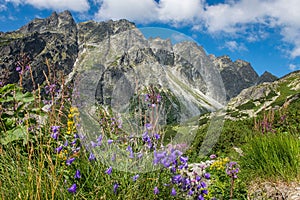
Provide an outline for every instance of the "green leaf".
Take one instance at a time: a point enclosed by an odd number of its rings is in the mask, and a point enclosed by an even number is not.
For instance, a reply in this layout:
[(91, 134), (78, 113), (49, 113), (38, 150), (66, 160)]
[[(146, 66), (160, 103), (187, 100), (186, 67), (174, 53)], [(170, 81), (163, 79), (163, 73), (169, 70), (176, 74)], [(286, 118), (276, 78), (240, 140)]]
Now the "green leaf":
[(0, 88), (0, 94), (5, 93), (5, 92), (14, 90), (16, 86), (14, 85), (16, 84), (8, 84), (4, 86), (5, 87)]
[(7, 127), (11, 127), (13, 124), (15, 120), (12, 118), (7, 118), (5, 121), (5, 126)]
[(17, 126), (17, 127), (11, 130), (7, 131), (7, 136), (5, 137), (0, 139), (0, 143), (3, 145), (6, 145), (14, 141), (23, 140), (24, 140), (23, 144), (25, 144), (29, 141), (27, 141), (26, 132), (26, 128), (23, 126)]
[(0, 102), (3, 103), (10, 102), (14, 100), (15, 99), (11, 96), (7, 96), (6, 98), (0, 98)]
[(32, 94), (28, 92), (24, 94), (21, 92), (17, 92), (16, 95), (16, 100), (22, 102), (26, 103), (34, 101), (34, 98)]

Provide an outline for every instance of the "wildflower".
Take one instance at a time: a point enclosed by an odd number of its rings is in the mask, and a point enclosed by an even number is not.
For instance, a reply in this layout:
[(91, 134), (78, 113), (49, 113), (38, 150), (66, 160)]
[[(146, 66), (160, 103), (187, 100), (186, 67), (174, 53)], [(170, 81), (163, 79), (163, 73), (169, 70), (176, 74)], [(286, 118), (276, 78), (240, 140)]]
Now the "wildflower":
[(205, 182), (201, 182), (200, 185), (202, 188), (206, 188), (206, 186), (207, 186)]
[(176, 196), (176, 190), (173, 188), (172, 187), (171, 194), (172, 196)]
[(139, 178), (139, 174), (136, 175), (132, 177), (132, 178), (134, 182)]
[(142, 158), (143, 154), (144, 153), (139, 153), (137, 157), (138, 157), (138, 159)]
[(116, 157), (116, 153), (114, 153), (111, 158), (111, 161), (115, 161)]
[(64, 145), (66, 148), (68, 145), (68, 140), (65, 140)]
[(58, 139), (59, 131), (60, 126), (52, 126), (51, 128), (52, 132), (51, 137), (56, 140)]
[(157, 186), (155, 187), (154, 188), (154, 193), (155, 195), (159, 194), (159, 190)]
[(74, 146), (76, 143), (76, 138), (72, 143), (71, 141), (71, 145)]
[(74, 123), (73, 121), (68, 121), (67, 123), (68, 127), (72, 127)]
[(196, 178), (196, 180), (198, 183), (201, 179), (201, 177), (197, 175)]
[(199, 200), (204, 200), (204, 198), (201, 194), (196, 198)]
[(181, 155), (180, 160), (183, 164), (187, 163), (188, 159), (188, 157), (184, 157), (182, 156)]
[(174, 166), (172, 166), (170, 170), (174, 175), (176, 172), (176, 167)]
[(166, 154), (166, 152), (165, 151), (161, 152), (158, 152), (154, 151), (154, 157), (153, 164), (156, 165), (164, 158), (165, 158)]
[(157, 99), (157, 103), (159, 103), (160, 102), (162, 98), (160, 94), (157, 94), (156, 99)]
[(49, 85), (45, 86), (46, 92), (46, 94), (54, 92), (56, 85), (57, 84), (50, 84), (52, 85), (47, 86)]
[(95, 160), (95, 157), (93, 153), (90, 153), (89, 157), (89, 161)]
[(56, 148), (55, 151), (56, 153), (60, 153), (63, 148), (63, 146), (60, 146)]
[(78, 179), (81, 178), (81, 174), (79, 170), (77, 169), (75, 173), (74, 179), (75, 177), (75, 179), (78, 178)]
[(75, 158), (72, 157), (72, 158), (66, 160), (66, 165), (68, 165), (68, 166), (72, 164), (74, 162)]
[(176, 184), (180, 183), (182, 179), (181, 175), (176, 175), (172, 177), (172, 181), (175, 185), (176, 182)]
[(107, 141), (109, 145), (113, 143), (113, 141), (114, 140), (111, 139), (107, 140)]
[(127, 147), (127, 151), (132, 152), (132, 148), (133, 147), (129, 146)]
[(19, 67), (16, 67), (16, 71), (19, 72), (21, 71), (21, 67), (17, 66)]
[(210, 179), (210, 174), (209, 173), (205, 173), (204, 177), (207, 179)]
[(58, 132), (54, 132), (56, 133), (51, 134), (51, 136), (54, 140), (58, 140), (59, 133)]
[(115, 193), (117, 193), (117, 189), (119, 186), (116, 182), (113, 187), (114, 194)]
[(75, 185), (77, 184), (73, 184), (69, 189), (68, 187), (68, 192), (73, 193), (73, 194), (76, 193), (77, 186)]
[(91, 142), (91, 146), (94, 147), (98, 146), (98, 144), (92, 141)]
[(239, 170), (238, 165), (236, 162), (229, 162), (231, 163), (227, 164), (227, 168), (226, 171), (227, 175), (233, 178), (234, 179), (238, 178), (237, 173), (238, 175)]
[(209, 192), (205, 189), (206, 190), (202, 190), (201, 193), (207, 195), (208, 193)]
[(145, 126), (147, 130), (151, 130), (152, 129), (152, 125), (149, 123), (148, 122)]
[(100, 146), (102, 142), (102, 135), (100, 135), (97, 139), (97, 144)]
[(160, 138), (160, 134), (155, 133), (154, 135), (156, 140), (159, 140)]
[(109, 175), (111, 175), (112, 171), (112, 167), (110, 166), (106, 171), (105, 173)]
[(149, 101), (150, 97), (150, 95), (149, 94), (145, 94), (145, 101)]
[(215, 159), (217, 156), (215, 154), (211, 154), (213, 155), (210, 155), (210, 159)]
[(53, 133), (58, 132), (60, 128), (60, 126), (51, 126), (51, 129)]

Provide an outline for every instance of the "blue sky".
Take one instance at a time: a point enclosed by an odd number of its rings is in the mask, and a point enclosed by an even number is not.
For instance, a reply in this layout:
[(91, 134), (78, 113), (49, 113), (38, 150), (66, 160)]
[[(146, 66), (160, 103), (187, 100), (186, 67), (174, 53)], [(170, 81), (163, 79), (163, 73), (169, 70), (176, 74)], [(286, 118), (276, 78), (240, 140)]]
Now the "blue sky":
[[(101, 21), (111, 19), (115, 20), (124, 18), (136, 23), (137, 27), (141, 28), (146, 27), (157, 27), (171, 29), (179, 32), (188, 36), (204, 47), (208, 53), (218, 56), (225, 55), (229, 55), (233, 60), (240, 59), (250, 62), (258, 74), (268, 71), (280, 77), (292, 71), (300, 69), (300, 11), (299, 0), (0, 0), (0, 31), (5, 32), (15, 30), (35, 18), (43, 18), (47, 17), (54, 11), (70, 10), (73, 16), (77, 22), (89, 20)], [(156, 34), (160, 35), (159, 30)]]

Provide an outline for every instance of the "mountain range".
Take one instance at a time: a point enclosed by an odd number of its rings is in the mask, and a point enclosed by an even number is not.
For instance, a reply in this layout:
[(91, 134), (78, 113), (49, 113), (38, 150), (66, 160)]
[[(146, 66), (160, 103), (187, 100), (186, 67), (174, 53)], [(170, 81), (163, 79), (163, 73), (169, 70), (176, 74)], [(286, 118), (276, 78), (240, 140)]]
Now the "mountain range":
[[(6, 33), (0, 32), (0, 79), (2, 84), (19, 82), (19, 72), (23, 77), (23, 87), (27, 90), (32, 90), (46, 81), (44, 74), (52, 73), (53, 81), (68, 76), (67, 81), (79, 80), (84, 87), (90, 86), (91, 91), (95, 93), (93, 98), (99, 103), (113, 105), (117, 110), (127, 103), (139, 87), (150, 84), (154, 84), (170, 96), (170, 104), (181, 113), (179, 117), (185, 119), (208, 111), (212, 111), (222, 107), (231, 99), (237, 96), (244, 89), (266, 82), (272, 82), (279, 79), (267, 71), (261, 77), (255, 72), (250, 63), (242, 60), (232, 61), (227, 55), (219, 57), (206, 54), (204, 48), (193, 42), (182, 42), (174, 44), (169, 40), (154, 38), (146, 39), (134, 23), (124, 20), (100, 22), (91, 21), (76, 23), (68, 10), (60, 13), (55, 12), (47, 18), (34, 20), (15, 31)], [(31, 65), (31, 71), (25, 69), (27, 65)], [(29, 77), (32, 73), (33, 80)]]

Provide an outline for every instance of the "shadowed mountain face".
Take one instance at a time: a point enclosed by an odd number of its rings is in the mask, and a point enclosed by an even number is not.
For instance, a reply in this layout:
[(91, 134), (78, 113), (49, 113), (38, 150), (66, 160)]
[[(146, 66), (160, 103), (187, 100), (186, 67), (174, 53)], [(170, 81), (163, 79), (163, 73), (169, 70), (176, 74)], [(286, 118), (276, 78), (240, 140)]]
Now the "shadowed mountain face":
[(23, 86), (28, 90), (32, 90), (34, 86), (30, 77), (29, 71), (25, 69), (27, 65), (31, 65), (35, 84), (42, 84), (45, 80), (44, 73), (48, 75), (48, 61), (54, 80), (68, 74), (71, 79), (77, 74), (93, 70), (96, 78), (94, 87), (95, 99), (98, 103), (113, 104), (129, 101), (130, 97), (135, 91), (137, 84), (141, 86), (149, 84), (157, 85), (167, 91), (180, 102), (181, 111), (188, 117), (219, 108), (229, 99), (237, 95), (244, 89), (259, 83), (267, 81), (273, 81), (277, 78), (267, 73), (260, 78), (248, 62), (240, 60), (232, 62), (228, 56), (216, 57), (212, 55), (208, 56), (202, 47), (192, 42), (183, 42), (172, 45), (170, 41), (157, 38), (147, 40), (133, 23), (126, 20), (99, 22), (89, 21), (76, 24), (70, 12), (66, 11), (58, 14), (54, 13), (46, 19), (36, 19), (14, 32), (0, 33), (0, 81), (5, 84), (19, 81), (19, 74), (16, 70), (17, 66), (23, 67)]

